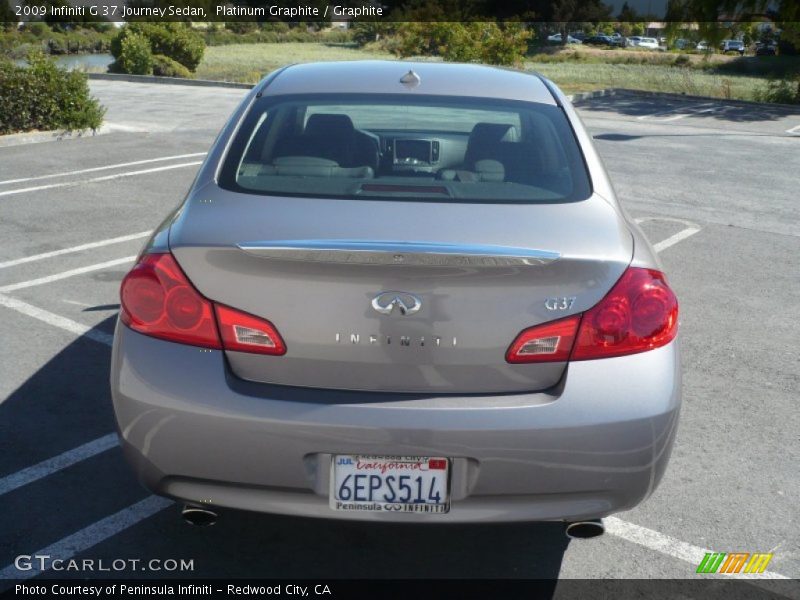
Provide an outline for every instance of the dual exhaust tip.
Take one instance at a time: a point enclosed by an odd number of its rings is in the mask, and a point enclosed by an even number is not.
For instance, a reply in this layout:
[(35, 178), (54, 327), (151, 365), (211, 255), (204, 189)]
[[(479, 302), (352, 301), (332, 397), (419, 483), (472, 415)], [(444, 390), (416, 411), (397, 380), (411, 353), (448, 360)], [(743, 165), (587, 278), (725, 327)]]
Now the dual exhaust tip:
[[(601, 536), (605, 532), (605, 528), (601, 519), (567, 522), (565, 528), (565, 535), (570, 539), (588, 539)], [(218, 514), (214, 511), (210, 509), (199, 505), (191, 504), (184, 504), (181, 509), (181, 515), (185, 522), (191, 525), (199, 527), (206, 527), (214, 525), (218, 519)]]
[(565, 534), (568, 539), (588, 539), (601, 536), (605, 531), (604, 522), (600, 519), (587, 520), (565, 523)]
[(199, 527), (206, 527), (214, 525), (218, 518), (218, 514), (212, 510), (203, 506), (192, 504), (184, 504), (181, 509), (181, 515), (184, 521), (191, 525)]

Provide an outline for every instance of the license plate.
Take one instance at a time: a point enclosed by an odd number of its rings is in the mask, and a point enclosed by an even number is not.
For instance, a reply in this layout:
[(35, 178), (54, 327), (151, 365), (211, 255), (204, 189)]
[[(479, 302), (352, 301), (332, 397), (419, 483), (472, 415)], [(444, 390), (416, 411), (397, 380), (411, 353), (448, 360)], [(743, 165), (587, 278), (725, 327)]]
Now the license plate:
[(335, 510), (348, 511), (415, 513), (447, 513), (449, 509), (449, 476), (450, 460), (443, 457), (398, 457), (351, 455), (334, 455), (331, 466), (330, 507)]

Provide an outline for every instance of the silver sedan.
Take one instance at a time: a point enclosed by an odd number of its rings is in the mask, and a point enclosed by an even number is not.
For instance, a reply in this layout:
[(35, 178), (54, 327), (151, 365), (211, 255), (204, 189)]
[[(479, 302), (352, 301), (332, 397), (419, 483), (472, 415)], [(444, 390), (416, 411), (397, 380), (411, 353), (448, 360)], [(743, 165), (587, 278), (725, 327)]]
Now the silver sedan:
[(388, 62), (346, 62), (290, 66), (268, 75), (240, 104), (214, 143), (185, 200), (164, 220), (123, 282), (111, 373), (114, 406), (125, 453), (146, 488), (184, 503), (184, 515), (194, 523), (209, 523), (225, 508), (339, 519), (432, 523), (560, 520), (571, 524), (575, 536), (601, 532), (598, 518), (634, 507), (654, 492), (664, 472), (676, 432), (681, 396), (677, 300), (648, 241), (620, 205), (595, 150), (571, 104), (552, 82), (536, 74), (476, 65)]

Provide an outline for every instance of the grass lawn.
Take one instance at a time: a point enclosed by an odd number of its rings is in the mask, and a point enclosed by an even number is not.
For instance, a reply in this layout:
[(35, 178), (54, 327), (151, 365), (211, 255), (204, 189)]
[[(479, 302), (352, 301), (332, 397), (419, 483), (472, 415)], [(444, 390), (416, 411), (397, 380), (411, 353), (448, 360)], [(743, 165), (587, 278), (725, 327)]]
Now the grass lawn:
[(537, 71), (555, 82), (566, 93), (572, 93), (613, 87), (651, 91), (678, 93), (731, 99), (754, 100), (754, 91), (766, 85), (766, 78), (737, 75), (719, 75), (696, 69), (658, 65), (575, 63), (566, 62), (558, 63), (525, 62), (525, 68)]
[[(755, 90), (765, 87), (768, 78), (760, 74), (746, 75), (735, 71), (723, 74), (719, 70), (736, 58), (715, 55), (703, 63), (701, 56), (691, 56), (687, 65), (681, 66), (672, 65), (676, 55), (656, 52), (649, 53), (621, 51), (612, 52), (587, 49), (576, 57), (573, 49), (566, 49), (561, 53), (537, 54), (524, 63), (524, 68), (537, 71), (553, 80), (567, 93), (614, 87), (689, 94), (734, 99), (753, 100)], [(272, 70), (290, 63), (318, 61), (371, 59), (395, 59), (394, 55), (378, 49), (357, 49), (346, 46), (316, 43), (279, 43), (275, 44), (248, 44), (207, 47), (204, 59), (197, 71), (197, 78), (255, 83)], [(748, 59), (758, 62), (760, 58)]]
[(196, 78), (203, 79), (255, 83), (271, 71), (288, 64), (321, 61), (378, 59), (393, 59), (393, 55), (385, 52), (357, 49), (345, 46), (316, 43), (269, 43), (265, 44), (242, 44), (219, 46), (211, 46), (206, 48), (204, 57), (196, 72)]

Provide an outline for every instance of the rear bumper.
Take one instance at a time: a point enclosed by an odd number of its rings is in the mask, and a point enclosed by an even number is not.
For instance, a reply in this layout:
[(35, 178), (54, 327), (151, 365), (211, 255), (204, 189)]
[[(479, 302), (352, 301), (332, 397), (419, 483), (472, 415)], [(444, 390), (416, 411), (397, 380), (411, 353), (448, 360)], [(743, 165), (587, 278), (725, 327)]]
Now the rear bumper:
[[(634, 507), (652, 493), (664, 473), (676, 431), (681, 395), (678, 342), (650, 352), (610, 359), (572, 363), (559, 387), (542, 393), (458, 397), (330, 391), (252, 384), (231, 377), (223, 353), (170, 343), (140, 335), (118, 323), (112, 363), (112, 393), (123, 449), (144, 485), (157, 494), (213, 506), (314, 517), (386, 521), (435, 522), (565, 520), (599, 517)], [(453, 457), (450, 512), (443, 515), (332, 511), (327, 504), (331, 454), (427, 455)]]

